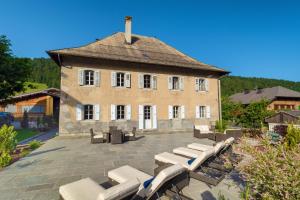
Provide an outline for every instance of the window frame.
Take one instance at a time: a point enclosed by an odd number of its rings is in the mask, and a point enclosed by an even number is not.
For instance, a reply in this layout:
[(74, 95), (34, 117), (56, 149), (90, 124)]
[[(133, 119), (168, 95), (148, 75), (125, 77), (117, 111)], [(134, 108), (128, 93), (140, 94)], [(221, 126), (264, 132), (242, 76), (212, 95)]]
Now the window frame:
[[(151, 81), (152, 77), (152, 75), (148, 74), (143, 74), (143, 89), (152, 89)], [(149, 80), (148, 79), (146, 84), (146, 81), (146, 76)], [(148, 87), (145, 86), (148, 85)]]
[(174, 106), (172, 106), (172, 112), (173, 116), (172, 117), (173, 119), (177, 119), (181, 118), (180, 115), (180, 106), (176, 105)]
[[(95, 84), (95, 71), (93, 70), (88, 69), (84, 69), (83, 72), (83, 85), (86, 86), (94, 86)], [(87, 78), (88, 76), (88, 80)]]
[(83, 120), (87, 121), (88, 120), (94, 120), (95, 116), (94, 111), (95, 107), (94, 109), (94, 105), (90, 104), (87, 104), (83, 105)]
[(116, 87), (126, 87), (125, 84), (125, 74), (127, 73), (121, 72), (116, 72)]
[(201, 106), (200, 104), (199, 109), (199, 118), (201, 119), (206, 118), (207, 113), (206, 108), (206, 106)]
[(126, 106), (124, 105), (116, 105), (116, 120), (125, 120), (126, 118)]
[[(172, 90), (180, 90), (180, 77), (178, 76), (172, 76)], [(176, 85), (175, 80), (177, 80), (177, 84)], [(176, 86), (178, 87), (175, 87)]]
[(205, 92), (207, 90), (206, 85), (206, 80), (203, 78), (198, 78), (198, 91), (203, 92)]

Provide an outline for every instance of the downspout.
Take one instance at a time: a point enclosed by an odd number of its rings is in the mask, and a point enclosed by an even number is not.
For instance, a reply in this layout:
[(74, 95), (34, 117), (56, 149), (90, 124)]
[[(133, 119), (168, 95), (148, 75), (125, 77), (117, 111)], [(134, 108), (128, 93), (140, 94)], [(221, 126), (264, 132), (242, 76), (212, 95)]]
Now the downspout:
[(220, 80), (221, 78), (226, 76), (227, 75), (223, 75), (219, 77), (218, 80), (218, 98), (219, 112), (219, 121), (221, 124), (222, 127), (222, 111), (221, 96), (221, 80)]
[(62, 66), (61, 63), (61, 61), (59, 53), (57, 54), (58, 58), (58, 61), (60, 66)]

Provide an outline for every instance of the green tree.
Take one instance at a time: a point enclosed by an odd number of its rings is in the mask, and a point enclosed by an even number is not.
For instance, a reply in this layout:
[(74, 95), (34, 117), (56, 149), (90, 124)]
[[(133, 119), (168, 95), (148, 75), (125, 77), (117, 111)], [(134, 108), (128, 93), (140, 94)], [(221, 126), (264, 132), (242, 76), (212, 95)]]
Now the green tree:
[(0, 97), (1, 99), (5, 99), (14, 94), (23, 90), (24, 86), (24, 82), (28, 79), (31, 69), (30, 71), (29, 59), (23, 58), (15, 58), (12, 54), (10, 47), (11, 47), (10, 41), (8, 40), (6, 36), (2, 35), (0, 35)]
[(223, 120), (228, 121), (234, 122), (234, 123), (238, 124), (240, 120), (240, 116), (243, 114), (244, 110), (243, 106), (239, 103), (235, 103), (231, 101), (228, 97), (222, 97), (222, 116)]
[(259, 101), (261, 102), (253, 102), (246, 106), (241, 116), (240, 117), (240, 122), (244, 127), (251, 128), (260, 128), (263, 126), (265, 118), (272, 115), (273, 113), (273, 111), (269, 111), (267, 108), (268, 104), (269, 106), (269, 101), (263, 100)]

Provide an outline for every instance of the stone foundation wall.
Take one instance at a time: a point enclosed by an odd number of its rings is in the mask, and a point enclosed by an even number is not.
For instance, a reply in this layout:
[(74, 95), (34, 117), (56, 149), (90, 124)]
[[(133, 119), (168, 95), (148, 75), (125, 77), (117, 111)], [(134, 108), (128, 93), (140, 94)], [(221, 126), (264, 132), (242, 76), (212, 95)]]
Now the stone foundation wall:
[[(127, 121), (126, 120), (122, 121), (102, 122), (96, 121), (88, 121), (66, 122), (64, 127), (60, 127), (60, 135), (89, 135), (90, 133), (89, 131), (92, 127), (96, 133), (102, 131), (106, 132), (109, 130), (109, 126), (116, 126), (120, 129), (125, 130), (127, 131), (132, 130), (133, 127), (138, 127), (138, 121)], [(192, 120), (184, 119), (180, 120), (158, 120), (158, 128), (156, 129), (142, 129), (144, 130), (137, 129), (138, 132), (161, 132), (184, 131), (189, 131), (193, 130), (193, 124)]]

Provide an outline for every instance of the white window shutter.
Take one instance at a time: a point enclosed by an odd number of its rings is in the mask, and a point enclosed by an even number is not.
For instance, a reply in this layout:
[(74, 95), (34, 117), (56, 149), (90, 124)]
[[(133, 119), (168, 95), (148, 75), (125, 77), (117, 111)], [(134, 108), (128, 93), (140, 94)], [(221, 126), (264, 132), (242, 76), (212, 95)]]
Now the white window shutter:
[(128, 88), (132, 87), (131, 86), (131, 74), (129, 73), (125, 73), (125, 86)]
[(185, 106), (181, 106), (180, 108), (181, 114), (181, 118), (184, 119), (185, 117)]
[(152, 89), (157, 89), (157, 76), (155, 75), (154, 74), (151, 78), (152, 82), (151, 85)]
[(139, 88), (144, 88), (144, 75), (143, 74), (139, 74), (138, 78), (139, 76), (139, 81), (138, 79), (139, 83)]
[(114, 87), (116, 86), (116, 72), (112, 72), (111, 75), (111, 86)]
[(143, 105), (139, 105), (139, 129), (143, 129), (144, 127), (144, 113), (143, 109), (144, 109)]
[(168, 107), (168, 118), (171, 119), (173, 118), (173, 107), (174, 106), (170, 105)]
[(116, 120), (116, 105), (112, 104), (111, 105), (111, 120)]
[(99, 104), (95, 104), (97, 105), (94, 105), (95, 119), (96, 120), (100, 120), (100, 108)]
[(208, 91), (209, 89), (209, 83), (208, 79), (205, 79), (205, 90)]
[(208, 119), (211, 118), (211, 111), (210, 106), (206, 106), (206, 116)]
[(168, 89), (171, 90), (172, 88), (172, 76), (169, 76), (168, 79)]
[(82, 121), (82, 110), (83, 106), (81, 104), (77, 104), (76, 107), (76, 120), (80, 121), (81, 119)]
[(99, 87), (100, 85), (100, 71), (96, 71), (94, 72), (95, 74), (95, 86)]
[(156, 129), (157, 127), (157, 109), (156, 105), (154, 105), (152, 106), (153, 120), (153, 128)]
[(80, 69), (78, 71), (78, 84), (80, 85), (84, 85), (84, 70)]
[(126, 119), (129, 120), (131, 119), (131, 105), (126, 105)]
[(200, 117), (200, 106), (197, 105), (196, 108), (196, 119), (199, 119)]
[(199, 78), (196, 78), (195, 81), (195, 90), (198, 91), (199, 91)]
[(183, 77), (179, 77), (179, 86), (180, 90), (184, 90), (184, 78)]

